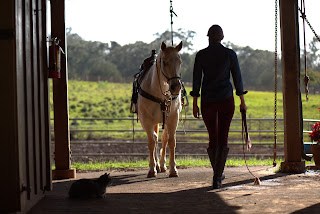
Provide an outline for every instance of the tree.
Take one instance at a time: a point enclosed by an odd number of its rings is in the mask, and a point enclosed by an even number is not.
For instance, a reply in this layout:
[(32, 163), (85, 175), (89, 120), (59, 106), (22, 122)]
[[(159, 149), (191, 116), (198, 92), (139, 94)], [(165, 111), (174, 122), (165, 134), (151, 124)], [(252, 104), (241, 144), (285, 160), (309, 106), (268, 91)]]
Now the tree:
[[(132, 44), (121, 46), (116, 43), (115, 42), (111, 43), (111, 48), (109, 48), (109, 52), (106, 56), (106, 59), (116, 65), (120, 72), (121, 72), (122, 76), (125, 81), (132, 81), (134, 74), (138, 72), (138, 68), (145, 58), (149, 57), (153, 49), (159, 50), (162, 41), (166, 42), (169, 45), (171, 45), (171, 33), (168, 31), (163, 32), (165, 33), (159, 34), (160, 33), (154, 34), (158, 37), (154, 41), (149, 44), (139, 41)], [(188, 31), (186, 32), (179, 28), (178, 32), (174, 32), (174, 36), (180, 39), (183, 43), (183, 47), (187, 50), (192, 50), (192, 45), (191, 41), (195, 33), (192, 31)], [(193, 61), (188, 53), (183, 53), (182, 56), (183, 63), (182, 68), (182, 73), (186, 73), (186, 77), (190, 76), (191, 71), (190, 68), (193, 67)], [(188, 79), (189, 82), (192, 79)], [(183, 74), (183, 79), (185, 76)]]
[(152, 48), (151, 45), (150, 45), (140, 41), (133, 44), (123, 45), (125, 46), (120, 46), (120, 45), (113, 48), (111, 47), (110, 51), (105, 57), (106, 60), (111, 62), (116, 65), (125, 81), (132, 81), (133, 79), (134, 74), (138, 72), (138, 68), (145, 58), (149, 57), (151, 53)]
[[(107, 43), (87, 41), (83, 40), (78, 34), (72, 34), (70, 29), (67, 34), (68, 48), (68, 65), (69, 77), (70, 79), (93, 80), (107, 80), (120, 81), (122, 78), (117, 66), (112, 63), (106, 59), (106, 55), (110, 48)], [(118, 43), (111, 43), (112, 47), (116, 48)]]
[[(171, 46), (171, 32), (166, 31), (161, 34), (155, 33), (156, 39), (148, 44), (140, 41), (122, 46), (115, 41), (109, 43), (105, 43), (93, 41), (85, 41), (77, 34), (71, 33), (71, 28), (67, 30), (68, 50), (68, 62), (69, 78), (94, 81), (103, 80), (118, 82), (131, 82), (139, 67), (145, 58), (149, 57), (152, 49), (156, 49), (158, 53), (162, 41), (164, 41)], [(250, 46), (242, 47), (238, 46), (230, 42), (222, 43), (227, 47), (232, 48), (237, 54), (245, 88), (256, 90), (274, 90), (274, 53), (269, 51), (252, 49)], [(192, 82), (193, 66), (196, 53), (192, 51), (192, 40), (195, 34), (195, 31), (186, 31), (179, 29), (174, 34), (175, 41), (182, 40), (184, 49), (181, 53), (182, 63), (181, 71), (183, 82)], [(309, 45), (309, 52), (307, 52), (308, 74), (310, 78), (310, 92), (314, 93), (320, 90), (320, 64), (319, 45), (315, 37)], [(278, 87), (281, 91), (281, 62), (278, 58)], [(303, 65), (303, 58), (301, 58), (301, 65)]]
[(192, 82), (193, 76), (193, 68), (195, 56), (196, 53), (190, 54), (186, 53), (182, 53), (181, 56), (182, 61), (181, 70), (181, 78), (183, 82)]
[(106, 61), (104, 62), (103, 62), (93, 65), (90, 72), (89, 80), (92, 81), (105, 81), (116, 82), (120, 82), (122, 79), (120, 72), (118, 72), (117, 68), (113, 63)]
[[(224, 45), (233, 49), (237, 54), (240, 67), (242, 74), (244, 85), (248, 88), (259, 90), (273, 90), (274, 86), (274, 53), (269, 51), (263, 50), (254, 50), (248, 46), (244, 47), (240, 47), (229, 42)], [(281, 74), (281, 69), (280, 60), (278, 60), (278, 74)]]
[(318, 45), (319, 47), (319, 42), (316, 37), (313, 37), (313, 39), (309, 44), (309, 52), (307, 52), (307, 68), (309, 68), (313, 70), (320, 71), (320, 61), (319, 50)]
[[(175, 31), (173, 31), (173, 35), (174, 39), (180, 41), (178, 42), (179, 44), (181, 40), (183, 43), (183, 50), (189, 51), (193, 51), (192, 45), (193, 47), (192, 41), (196, 33), (194, 32), (196, 31), (184, 31), (183, 29), (179, 28), (177, 32)], [(150, 44), (153, 46), (160, 47), (161, 42), (164, 41), (167, 45), (171, 45), (172, 44), (171, 37), (171, 32), (167, 30), (161, 34), (158, 33), (154, 34), (157, 38)], [(176, 45), (178, 44), (173, 44)]]

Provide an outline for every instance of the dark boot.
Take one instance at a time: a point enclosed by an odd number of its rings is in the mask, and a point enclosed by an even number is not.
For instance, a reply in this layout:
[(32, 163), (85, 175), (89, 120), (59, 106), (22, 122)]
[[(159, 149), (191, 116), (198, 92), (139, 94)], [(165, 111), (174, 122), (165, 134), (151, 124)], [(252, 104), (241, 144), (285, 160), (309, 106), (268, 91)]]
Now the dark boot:
[[(216, 153), (217, 155), (216, 151), (216, 148), (209, 148), (208, 146), (207, 151), (209, 158), (213, 171), (213, 176), (214, 174), (215, 167)], [(225, 178), (224, 172), (221, 177), (221, 180), (224, 180)]]
[(216, 149), (210, 148), (208, 146), (207, 151), (209, 158), (213, 171), (214, 171), (215, 163)]
[(213, 189), (218, 189), (222, 187), (222, 183), (221, 182), (223, 179), (223, 173), (229, 150), (229, 148), (225, 146), (226, 147), (218, 147), (217, 152), (216, 150), (216, 155), (214, 171), (213, 184)]

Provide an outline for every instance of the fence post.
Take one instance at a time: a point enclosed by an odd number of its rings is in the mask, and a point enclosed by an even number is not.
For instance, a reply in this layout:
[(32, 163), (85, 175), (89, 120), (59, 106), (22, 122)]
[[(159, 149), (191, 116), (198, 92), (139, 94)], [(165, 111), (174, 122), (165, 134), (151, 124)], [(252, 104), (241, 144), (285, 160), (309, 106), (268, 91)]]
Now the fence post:
[(261, 143), (261, 119), (258, 119), (258, 122), (259, 126), (258, 124), (259, 130), (259, 143)]
[(134, 122), (134, 113), (132, 119), (131, 117), (132, 121), (132, 128), (133, 132), (132, 130), (132, 134), (133, 144), (135, 142), (134, 135), (135, 135)]

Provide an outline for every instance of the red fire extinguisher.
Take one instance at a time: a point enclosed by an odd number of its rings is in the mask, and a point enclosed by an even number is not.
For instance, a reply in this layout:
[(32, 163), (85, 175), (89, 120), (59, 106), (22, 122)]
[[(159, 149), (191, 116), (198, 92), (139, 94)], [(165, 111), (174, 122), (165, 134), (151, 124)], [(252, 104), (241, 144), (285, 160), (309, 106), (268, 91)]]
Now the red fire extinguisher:
[(59, 45), (59, 40), (56, 36), (56, 38), (49, 40), (49, 78), (60, 78), (61, 76), (60, 72), (61, 64), (61, 53), (65, 54), (64, 53), (62, 49)]

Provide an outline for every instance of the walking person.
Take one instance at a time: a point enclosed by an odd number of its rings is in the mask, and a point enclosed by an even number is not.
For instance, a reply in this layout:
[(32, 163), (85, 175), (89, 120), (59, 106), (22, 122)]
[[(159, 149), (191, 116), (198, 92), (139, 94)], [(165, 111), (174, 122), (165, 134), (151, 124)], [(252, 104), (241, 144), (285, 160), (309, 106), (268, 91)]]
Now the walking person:
[(231, 73), (236, 91), (236, 95), (240, 97), (241, 102), (240, 107), (240, 111), (246, 111), (247, 109), (245, 102), (244, 95), (248, 92), (243, 90), (243, 84), (239, 65), (236, 53), (232, 50), (223, 46), (220, 41), (224, 38), (224, 35), (222, 29), (219, 25), (213, 25), (208, 29), (209, 46), (206, 48), (199, 51), (196, 55), (193, 73), (193, 88), (190, 94), (193, 98), (193, 114), (195, 118), (199, 118), (200, 113), (197, 101), (200, 96), (200, 87), (201, 89), (201, 113), (209, 135), (209, 143), (207, 151), (213, 170), (213, 189), (218, 189), (222, 187), (221, 181), (225, 178), (223, 173), (229, 150), (228, 145), (228, 137), (230, 125), (233, 117), (235, 108), (232, 85), (230, 81), (230, 73)]

